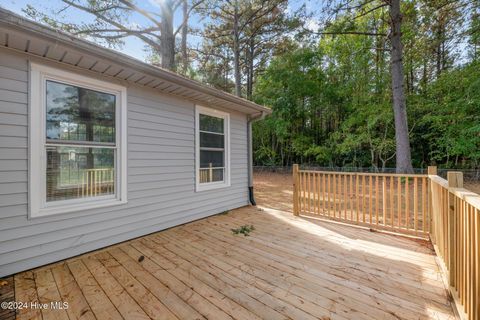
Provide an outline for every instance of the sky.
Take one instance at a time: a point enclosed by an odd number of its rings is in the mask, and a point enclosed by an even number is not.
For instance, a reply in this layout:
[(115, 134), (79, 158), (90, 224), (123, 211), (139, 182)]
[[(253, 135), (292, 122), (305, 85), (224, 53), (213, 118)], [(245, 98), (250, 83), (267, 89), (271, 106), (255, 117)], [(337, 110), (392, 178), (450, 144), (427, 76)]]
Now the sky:
[[(24, 16), (26, 15), (21, 10), (30, 5), (42, 12), (47, 13), (57, 12), (66, 6), (61, 0), (0, 0), (0, 6)], [(289, 0), (288, 11), (294, 12), (305, 4), (306, 12), (313, 16), (306, 23), (307, 28), (317, 31), (319, 26), (318, 14), (322, 5), (326, 1), (318, 0)], [(133, 36), (125, 39), (124, 46), (112, 48), (142, 61), (147, 61), (148, 53), (145, 49), (145, 45), (143, 41)], [(70, 8), (61, 12), (59, 20), (64, 21), (77, 23), (93, 21), (93, 16), (75, 8)], [(159, 11), (160, 9), (158, 2), (163, 0), (134, 0), (137, 4), (141, 4), (142, 7), (151, 11)], [(466, 42), (461, 42), (457, 44), (457, 50), (460, 58), (455, 60), (457, 64), (462, 64), (467, 57)], [(199, 15), (192, 15), (189, 21), (189, 25), (194, 28), (202, 28), (203, 24), (209, 22), (207, 17), (204, 21)], [(136, 14), (129, 17), (129, 23), (140, 25), (151, 25), (147, 19), (141, 15)], [(202, 40), (200, 36), (189, 34), (188, 37), (189, 47), (195, 47), (200, 44)], [(181, 8), (175, 11), (174, 20), (174, 27), (175, 29), (182, 23), (182, 15)]]
[[(23, 9), (30, 5), (42, 12), (49, 13), (53, 11), (58, 11), (66, 6), (61, 0), (0, 0), (0, 6), (7, 9), (24, 16)], [(144, 42), (135, 37), (127, 37), (124, 45), (120, 48), (114, 48), (114, 49), (143, 61), (145, 61), (149, 53), (144, 50), (145, 46)], [(62, 12), (61, 20), (71, 22), (88, 22), (93, 21), (92, 15), (86, 13), (74, 8), (70, 8)], [(301, 1), (290, 1), (288, 10), (295, 11), (305, 3), (308, 12), (315, 9), (316, 0), (305, 0)], [(162, 0), (137, 0), (137, 3), (142, 3), (142, 7), (151, 11), (160, 10), (159, 6), (157, 2)], [(149, 25), (148, 21), (141, 15), (135, 15), (130, 18), (129, 23), (141, 25)], [(193, 15), (190, 19), (189, 23), (192, 28), (200, 27), (208, 20), (201, 20), (200, 16)], [(174, 17), (174, 28), (178, 27), (182, 21), (182, 15), (181, 10), (176, 10)], [(189, 35), (189, 44), (195, 46), (201, 42), (200, 36)], [(307, 24), (314, 29), (317, 25), (316, 20), (312, 19)]]
[[(66, 5), (60, 0), (49, 0), (45, 1), (33, 0), (0, 0), (0, 6), (19, 14), (25, 16), (21, 9), (25, 8), (28, 4), (43, 12), (48, 12), (51, 10), (58, 10), (64, 7)], [(144, 49), (144, 42), (135, 37), (128, 37), (125, 42), (125, 44), (120, 48), (114, 48), (114, 49), (143, 61), (145, 61), (147, 54)], [(67, 9), (63, 14), (62, 20), (74, 22), (84, 22), (93, 21), (92, 16), (89, 14), (76, 9)], [(138, 15), (132, 18), (131, 23), (146, 24), (146, 20)], [(148, 9), (152, 10), (156, 9), (149, 0), (144, 2), (148, 5)], [(180, 10), (177, 10), (178, 12), (174, 19), (176, 21), (182, 21), (179, 16)]]

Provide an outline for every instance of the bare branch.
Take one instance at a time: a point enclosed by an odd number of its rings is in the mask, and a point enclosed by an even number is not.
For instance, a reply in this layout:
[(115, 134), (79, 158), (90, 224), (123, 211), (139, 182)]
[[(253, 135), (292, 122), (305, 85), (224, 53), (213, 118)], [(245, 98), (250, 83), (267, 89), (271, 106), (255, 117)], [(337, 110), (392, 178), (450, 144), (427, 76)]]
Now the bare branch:
[(186, 16), (184, 18), (182, 23), (177, 29), (174, 33), (174, 35), (175, 37), (178, 33), (188, 21), (188, 19), (190, 16), (192, 11), (195, 9), (205, 1), (206, 0), (199, 0), (199, 1), (191, 6), (187, 12)]
[(156, 26), (160, 28), (161, 26), (161, 22), (156, 19), (148, 12), (139, 7), (127, 0), (118, 0), (122, 3), (126, 5), (133, 10), (141, 14), (156, 25)]
[(386, 37), (387, 35), (388, 34), (382, 33), (369, 32), (353, 31), (348, 31), (328, 32), (315, 32), (310, 30), (306, 30), (308, 31), (315, 34), (320, 35), (354, 35), (373, 36), (382, 36)]
[(354, 20), (367, 15), (381, 8), (386, 7), (389, 5), (385, 3), (380, 5), (379, 5), (364, 12), (358, 15), (353, 18)]
[[(107, 23), (124, 31), (132, 31), (132, 30), (119, 23), (118, 22), (107, 17), (99, 13), (94, 10), (84, 6), (80, 5), (69, 0), (61, 0), (65, 3), (71, 6), (91, 14), (98, 18), (98, 19)], [(158, 48), (158, 43), (145, 36), (140, 33), (136, 33), (135, 36), (144, 41), (148, 44), (152, 46), (154, 48)]]
[[(156, 34), (151, 32), (158, 28), (150, 28), (152, 29), (134, 30), (107, 29), (83, 30), (77, 31), (72, 34), (79, 35), (84, 34), (96, 37), (107, 39), (116, 39), (123, 38), (129, 36), (141, 34), (147, 34), (156, 38), (159, 39), (161, 38)], [(117, 33), (116, 35), (112, 35), (104, 34), (102, 33)]]
[(333, 10), (338, 11), (348, 11), (358, 9), (363, 7), (377, 0), (367, 0), (366, 2), (358, 4), (359, 5), (351, 6), (346, 6), (351, 2), (347, 2), (345, 5), (345, 7), (340, 6)]

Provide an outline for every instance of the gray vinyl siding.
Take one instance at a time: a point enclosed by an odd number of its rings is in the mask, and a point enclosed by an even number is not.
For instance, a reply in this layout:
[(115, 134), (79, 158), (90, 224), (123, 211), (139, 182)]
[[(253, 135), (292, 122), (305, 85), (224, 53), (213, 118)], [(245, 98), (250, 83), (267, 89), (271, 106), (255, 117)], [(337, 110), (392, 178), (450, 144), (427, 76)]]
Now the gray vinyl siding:
[(0, 54), (0, 277), (53, 262), (89, 251), (248, 204), (246, 115), (229, 109), (231, 125), (231, 187), (195, 193), (195, 139), (194, 123), (195, 111), (193, 102), (160, 94), (156, 91), (138, 86), (127, 86), (128, 113), (128, 204), (78, 212), (28, 219), (28, 56), (1, 49)]

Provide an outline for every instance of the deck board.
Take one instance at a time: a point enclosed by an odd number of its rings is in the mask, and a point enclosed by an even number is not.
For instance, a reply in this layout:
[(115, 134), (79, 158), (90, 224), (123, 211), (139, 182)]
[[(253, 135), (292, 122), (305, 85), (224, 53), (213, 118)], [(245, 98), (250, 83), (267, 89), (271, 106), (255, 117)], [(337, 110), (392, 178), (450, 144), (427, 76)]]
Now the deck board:
[[(0, 278), (0, 303), (10, 303), (15, 301), (14, 286), (14, 278), (11, 276), (4, 278)], [(10, 308), (0, 308), (0, 320), (11, 320), (15, 319), (16, 311)]]
[[(266, 208), (244, 207), (225, 214), (211, 217), (119, 244), (111, 247), (37, 269), (15, 275), (15, 292), (17, 300), (30, 301), (67, 301), (70, 309), (59, 311), (24, 310), (18, 313), (18, 319), (95, 319), (310, 319), (455, 319), (432, 248), (426, 242), (303, 217), (295, 217), (290, 213)], [(245, 224), (254, 225), (255, 229), (247, 236), (232, 234), (231, 229)]]

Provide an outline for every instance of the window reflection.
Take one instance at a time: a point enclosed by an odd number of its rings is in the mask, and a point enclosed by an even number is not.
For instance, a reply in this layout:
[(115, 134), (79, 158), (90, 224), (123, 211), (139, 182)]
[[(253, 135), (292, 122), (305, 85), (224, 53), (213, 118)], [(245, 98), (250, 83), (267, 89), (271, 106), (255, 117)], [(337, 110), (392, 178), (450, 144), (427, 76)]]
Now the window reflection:
[(115, 156), (116, 152), (115, 139), (115, 117), (116, 95), (105, 93), (53, 81), (46, 81), (46, 138), (47, 170), (46, 174), (47, 202), (80, 198), (102, 196), (115, 194)]
[(47, 194), (47, 201), (52, 201), (65, 200), (77, 198), (111, 195), (115, 194), (114, 173), (114, 149), (106, 148), (69, 147), (47, 146), (47, 170), (46, 174)]
[(225, 160), (225, 144), (224, 123), (224, 119), (208, 115), (200, 114), (199, 120), (200, 126), (199, 130), (200, 134), (200, 167), (199, 171), (200, 179), (200, 183), (217, 182), (224, 180)]
[(115, 95), (96, 91), (51, 81), (47, 81), (46, 109), (46, 133), (47, 139), (55, 140), (80, 141), (111, 143), (115, 143), (115, 109), (116, 99)]

